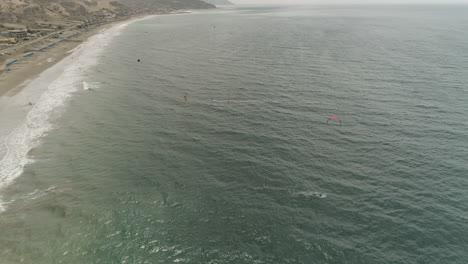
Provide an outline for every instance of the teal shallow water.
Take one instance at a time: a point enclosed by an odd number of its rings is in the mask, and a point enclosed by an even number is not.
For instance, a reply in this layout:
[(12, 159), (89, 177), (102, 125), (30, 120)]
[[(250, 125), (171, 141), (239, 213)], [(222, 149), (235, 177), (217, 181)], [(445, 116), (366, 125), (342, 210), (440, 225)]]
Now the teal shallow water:
[[(92, 90), (75, 92), (53, 130), (31, 154), (38, 160), (1, 194), (4, 200), (11, 201), (6, 212), (0, 214), (0, 263), (126, 263), (468, 263), (467, 152), (468, 143), (467, 94), (468, 39), (464, 33), (467, 24), (466, 7), (422, 7), (319, 7), (236, 8), (187, 15), (159, 16), (129, 24), (99, 58), (99, 64), (83, 79)], [(341, 116), (344, 125), (325, 124), (326, 118), (333, 115)]]

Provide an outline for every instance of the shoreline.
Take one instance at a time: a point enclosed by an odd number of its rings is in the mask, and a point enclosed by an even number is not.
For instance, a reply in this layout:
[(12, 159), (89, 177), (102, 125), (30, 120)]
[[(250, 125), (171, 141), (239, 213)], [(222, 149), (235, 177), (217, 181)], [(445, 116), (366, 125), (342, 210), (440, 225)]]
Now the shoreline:
[[(147, 14), (140, 14), (127, 17), (117, 20), (94, 26), (84, 30), (70, 30), (63, 34), (63, 39), (49, 37), (44, 39), (39, 45), (39, 41), (23, 44), (21, 48), (24, 52), (17, 51), (10, 56), (1, 59), (3, 60), (0, 66), (0, 98), (4, 96), (12, 97), (23, 89), (28, 83), (36, 78), (42, 73), (62, 60), (71, 55), (73, 50), (93, 36), (102, 32), (120, 23), (126, 23), (143, 19), (153, 16), (162, 15), (171, 15), (192, 13), (192, 10), (180, 10), (167, 13)], [(14, 60), (19, 60), (10, 66), (5, 64)], [(50, 47), (40, 52), (41, 47)], [(71, 35), (76, 35), (71, 38), (65, 38)], [(30, 53), (35, 53), (31, 56), (26, 55)], [(50, 46), (53, 42), (53, 47)], [(4, 51), (9, 49), (1, 50), (0, 51)]]
[[(63, 111), (67, 101), (76, 92), (83, 90), (88, 90), (83, 80), (90, 69), (98, 64), (98, 56), (105, 51), (105, 47), (113, 42), (115, 37), (119, 35), (122, 29), (135, 22), (153, 17), (158, 14), (146, 14), (131, 17), (96, 26), (73, 39), (68, 41), (62, 41), (55, 45), (49, 45), (45, 52), (38, 52), (37, 56), (28, 56), (24, 57), (19, 53), (15, 56), (23, 58), (13, 65), (11, 70), (0, 75), (0, 135), (0, 191), (10, 185), (18, 177), (22, 175), (27, 165), (35, 162), (35, 158), (30, 155), (40, 143), (42, 137), (55, 128), (55, 120), (58, 116), (56, 111)], [(0, 213), (5, 210), (8, 202), (2, 201), (0, 194)]]
[[(93, 28), (93, 30), (74, 41), (55, 46), (47, 52), (41, 53), (33, 59), (27, 58), (24, 65), (18, 64), (18, 68), (3, 76), (0, 88), (4, 94), (0, 96), (0, 141), (0, 190), (6, 188), (18, 177), (22, 174), (26, 166), (36, 160), (30, 154), (40, 143), (42, 137), (55, 128), (55, 120), (58, 116), (56, 111), (63, 111), (67, 102), (72, 94), (83, 89), (83, 79), (86, 75), (86, 71), (97, 65), (99, 54), (105, 51), (105, 47), (112, 42), (114, 38), (120, 34), (121, 30), (130, 24), (152, 15), (143, 16), (117, 21)], [(5, 201), (0, 200), (0, 213), (5, 210)]]
[[(83, 31), (71, 38), (67, 39), (65, 37), (71, 34), (75, 34), (79, 31), (70, 31), (63, 35), (65, 39), (49, 38), (41, 42), (42, 46), (48, 47), (47, 43), (53, 43), (53, 40), (57, 44), (42, 51), (33, 50), (29, 48), (30, 52), (34, 52), (34, 56), (24, 57), (22, 52), (18, 52), (4, 61), (0, 67), (0, 97), (5, 96), (9, 97), (13, 96), (22, 90), (31, 81), (37, 78), (40, 74), (72, 54), (75, 49), (81, 44), (86, 42), (89, 38), (106, 30), (119, 23), (123, 23), (151, 15), (146, 15), (142, 16), (133, 16), (120, 20), (114, 21), (96, 26), (87, 30)], [(10, 66), (6, 66), (6, 62), (15, 60), (16, 58), (18, 61)], [(30, 47), (38, 43), (37, 42), (26, 45)]]

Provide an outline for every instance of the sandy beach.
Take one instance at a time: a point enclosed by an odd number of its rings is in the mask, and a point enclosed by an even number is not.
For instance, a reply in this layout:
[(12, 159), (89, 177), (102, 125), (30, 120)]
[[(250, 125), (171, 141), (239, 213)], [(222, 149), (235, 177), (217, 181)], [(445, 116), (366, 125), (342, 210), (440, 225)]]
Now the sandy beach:
[[(59, 43), (42, 51), (37, 51), (38, 43), (27, 46), (6, 58), (2, 58), (3, 62), (0, 68), (0, 96), (10, 96), (14, 95), (27, 85), (32, 80), (36, 78), (41, 73), (57, 63), (72, 53), (71, 51), (90, 37), (95, 34), (110, 27), (117, 22), (110, 22), (112, 23), (103, 24), (83, 32), (71, 38), (66, 39)], [(48, 38), (40, 42), (41, 46), (46, 46), (52, 43), (57, 43), (60, 39), (56, 38)], [(24, 59), (23, 55), (27, 53), (23, 51), (35, 52), (33, 55)], [(69, 31), (63, 34), (63, 38), (78, 32), (76, 31)], [(6, 63), (16, 59), (19, 61), (7, 67)]]
[[(181, 10), (168, 13), (136, 15), (102, 24), (92, 26), (85, 30), (69, 29), (64, 31), (60, 38), (44, 37), (40, 40), (36, 40), (8, 48), (0, 50), (1, 53), (7, 52), (12, 53), (9, 55), (5, 54), (0, 57), (0, 96), (13, 96), (28, 84), (31, 80), (35, 79), (38, 75), (70, 55), (72, 50), (92, 36), (107, 29), (119, 23), (137, 20), (156, 15), (168, 15), (192, 13), (192, 11), (186, 10)], [(53, 43), (57, 43), (55, 45), (47, 48), (42, 51), (37, 51)], [(5, 64), (14, 60), (19, 60), (10, 66)], [(31, 56), (26, 58), (22, 56), (32, 52), (35, 53)], [(73, 35), (74, 37), (66, 38)]]
[[(133, 17), (129, 19), (117, 21), (94, 27), (75, 36), (74, 33), (67, 32), (63, 38), (67, 39), (57, 43), (60, 39), (55, 39), (55, 46), (45, 42), (49, 47), (43, 51), (35, 52), (34, 56), (23, 57), (24, 55), (20, 53), (6, 61), (18, 59), (18, 62), (11, 65), (6, 69), (4, 64), (0, 79), (0, 189), (6, 186), (22, 173), (25, 166), (33, 161), (28, 155), (39, 143), (41, 137), (54, 128), (54, 118), (71, 94), (80, 90), (86, 89), (83, 79), (88, 69), (97, 64), (97, 57), (104, 51), (106, 46), (111, 43), (113, 38), (132, 21), (136, 21), (139, 18)], [(2, 204), (0, 200), (0, 213), (2, 209)]]
[[(0, 190), (7, 186), (22, 173), (26, 165), (35, 161), (31, 151), (40, 143), (40, 139), (55, 127), (55, 120), (74, 92), (93, 89), (95, 84), (85, 81), (90, 69), (97, 65), (99, 56), (105, 51), (107, 46), (113, 42), (113, 38), (119, 35), (121, 30), (131, 23), (140, 20), (149, 18), (154, 15), (134, 16), (93, 27), (86, 30), (64, 32), (62, 38), (47, 38), (34, 43), (24, 43), (16, 47), (17, 51), (10, 51), (9, 57), (3, 57), (0, 72)], [(0, 213), (2, 209), (2, 202), (0, 196)], [(13, 64), (7, 63), (16, 60)]]

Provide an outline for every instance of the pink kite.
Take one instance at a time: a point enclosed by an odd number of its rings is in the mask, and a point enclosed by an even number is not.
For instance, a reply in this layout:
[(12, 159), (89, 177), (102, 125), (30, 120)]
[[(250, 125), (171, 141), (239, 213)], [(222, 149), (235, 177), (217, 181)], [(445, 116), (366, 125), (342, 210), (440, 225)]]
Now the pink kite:
[(328, 124), (328, 122), (332, 119), (338, 120), (340, 123), (340, 127), (342, 124), (341, 119), (337, 116), (332, 116), (328, 118), (326, 123)]

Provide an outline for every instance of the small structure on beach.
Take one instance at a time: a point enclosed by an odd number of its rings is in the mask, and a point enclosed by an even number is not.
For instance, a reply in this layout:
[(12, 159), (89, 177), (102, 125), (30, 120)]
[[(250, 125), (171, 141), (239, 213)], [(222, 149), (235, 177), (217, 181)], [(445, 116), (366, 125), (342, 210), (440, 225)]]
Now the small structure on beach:
[(22, 39), (27, 37), (27, 30), (9, 30), (8, 32), (10, 36), (10, 37), (18, 39)]

